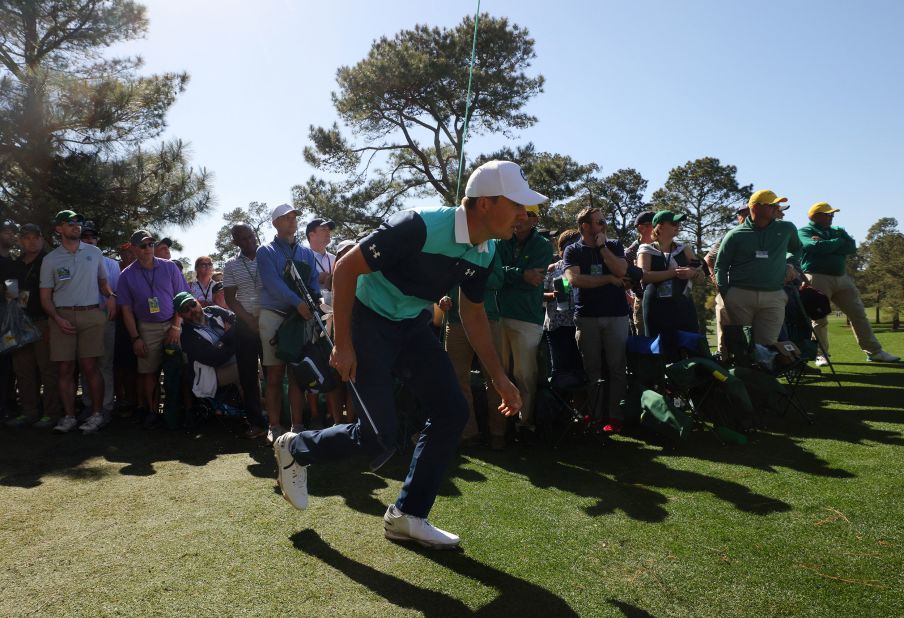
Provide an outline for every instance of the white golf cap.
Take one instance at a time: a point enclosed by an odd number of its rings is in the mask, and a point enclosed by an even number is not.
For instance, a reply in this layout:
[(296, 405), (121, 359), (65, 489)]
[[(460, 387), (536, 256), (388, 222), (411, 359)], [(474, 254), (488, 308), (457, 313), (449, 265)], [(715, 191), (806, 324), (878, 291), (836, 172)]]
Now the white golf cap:
[(547, 201), (547, 197), (530, 189), (523, 170), (515, 162), (494, 160), (483, 164), (474, 171), (470, 176), (467, 183), (465, 193), (466, 197), (484, 197), (503, 196), (516, 203), (525, 206), (533, 206)]
[(275, 221), (276, 219), (289, 213), (295, 213), (297, 216), (301, 212), (288, 204), (281, 204), (275, 208), (272, 212), (271, 217), (271, 221)]

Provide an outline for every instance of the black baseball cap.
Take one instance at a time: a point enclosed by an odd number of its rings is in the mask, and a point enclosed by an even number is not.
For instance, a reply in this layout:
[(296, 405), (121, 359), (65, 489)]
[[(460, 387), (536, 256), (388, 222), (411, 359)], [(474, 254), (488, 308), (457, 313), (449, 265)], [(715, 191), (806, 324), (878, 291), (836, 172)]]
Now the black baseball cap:
[(43, 236), (41, 228), (37, 224), (31, 223), (23, 224), (19, 230), (20, 235), (31, 234), (36, 234), (39, 236)]
[(156, 242), (159, 245), (166, 245), (166, 246), (171, 248), (173, 244), (173, 243), (172, 239), (168, 237), (165, 237)]
[(323, 225), (327, 225), (330, 230), (334, 230), (336, 227), (336, 223), (331, 220), (326, 219), (322, 218), (315, 218), (307, 224), (305, 233), (306, 237), (315, 229)]
[(654, 211), (645, 211), (637, 216), (634, 225), (636, 227), (643, 224), (651, 224), (655, 215)]
[(98, 236), (99, 234), (98, 226), (96, 225), (94, 221), (89, 220), (82, 223), (82, 236), (91, 235)]

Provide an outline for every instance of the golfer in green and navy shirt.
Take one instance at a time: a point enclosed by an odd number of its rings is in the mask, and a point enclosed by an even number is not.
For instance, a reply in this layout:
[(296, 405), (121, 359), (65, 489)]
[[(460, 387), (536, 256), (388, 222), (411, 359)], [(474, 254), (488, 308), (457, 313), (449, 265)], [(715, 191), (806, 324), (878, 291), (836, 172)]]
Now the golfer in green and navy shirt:
[(476, 353), (487, 368), (502, 401), (498, 412), (511, 417), (522, 406), (518, 390), (507, 377), (492, 342), (483, 303), (485, 286), (494, 250), (488, 239), (510, 237), (516, 220), (526, 218), (524, 206), (545, 202), (546, 197), (531, 190), (518, 164), (493, 160), (476, 169), (469, 178), (462, 206), (455, 208), (423, 208), (396, 213), (336, 264), (333, 282), (335, 344), (330, 361), (344, 379), (353, 381), (370, 416), (359, 409), (358, 422), (317, 431), (284, 434), (274, 444), (279, 471), (279, 483), (286, 498), (299, 509), (307, 506), (307, 465), (359, 454), (372, 457), (396, 441), (397, 425), (394, 403), (394, 379), (402, 378), (429, 416), (416, 445), (408, 474), (396, 503), (390, 505), (384, 517), (384, 536), (395, 541), (414, 541), (431, 548), (457, 547), (460, 537), (432, 526), (426, 519), (466, 421), (468, 409), (447, 354), (430, 327), (433, 304), (455, 286), (460, 286), (459, 310), (463, 326)]

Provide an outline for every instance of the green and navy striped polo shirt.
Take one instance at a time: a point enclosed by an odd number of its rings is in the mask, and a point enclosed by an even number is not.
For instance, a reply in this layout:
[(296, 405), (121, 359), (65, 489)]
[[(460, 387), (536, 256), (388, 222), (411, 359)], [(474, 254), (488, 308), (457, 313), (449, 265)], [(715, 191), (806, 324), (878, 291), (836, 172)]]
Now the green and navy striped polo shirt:
[(388, 319), (403, 320), (415, 317), (449, 292), (457, 285), (471, 302), (482, 303), (487, 279), (495, 248), (493, 244), (485, 242), (474, 246), (469, 241), (466, 213), (464, 207), (429, 207), (398, 212), (358, 244), (372, 272), (358, 278), (356, 296), (365, 305)]

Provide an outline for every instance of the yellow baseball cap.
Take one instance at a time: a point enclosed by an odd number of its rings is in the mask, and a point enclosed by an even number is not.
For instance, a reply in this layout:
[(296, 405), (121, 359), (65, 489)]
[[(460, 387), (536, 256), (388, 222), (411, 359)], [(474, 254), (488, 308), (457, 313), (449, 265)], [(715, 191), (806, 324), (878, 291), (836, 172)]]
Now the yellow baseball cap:
[(526, 211), (534, 214), (539, 215), (539, 205), (528, 205), (524, 207)]
[(808, 211), (808, 218), (812, 218), (816, 214), (822, 213), (829, 214), (839, 212), (839, 209), (831, 207), (827, 202), (819, 202), (812, 205)]
[(788, 201), (788, 198), (784, 197), (779, 198), (772, 190), (759, 190), (752, 194), (748, 202), (748, 207), (751, 207), (755, 204), (760, 204), (773, 205)]

